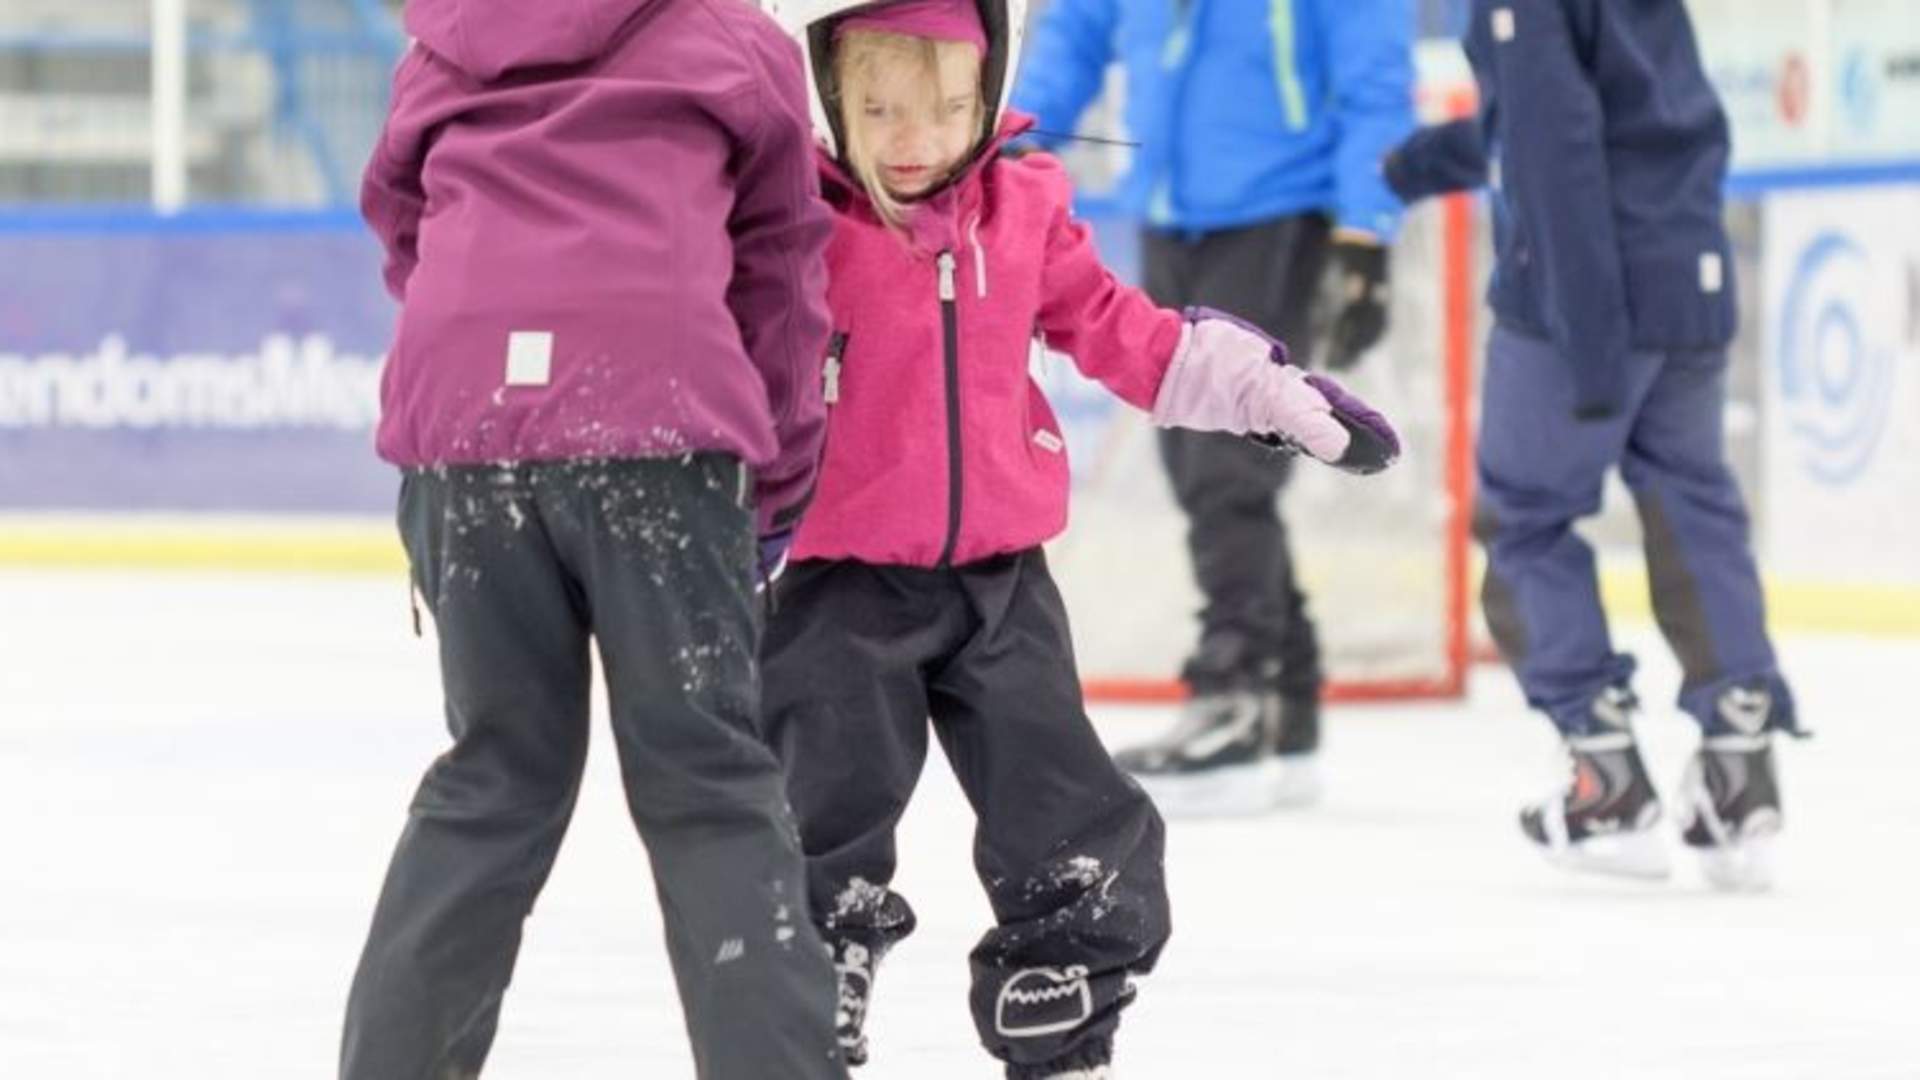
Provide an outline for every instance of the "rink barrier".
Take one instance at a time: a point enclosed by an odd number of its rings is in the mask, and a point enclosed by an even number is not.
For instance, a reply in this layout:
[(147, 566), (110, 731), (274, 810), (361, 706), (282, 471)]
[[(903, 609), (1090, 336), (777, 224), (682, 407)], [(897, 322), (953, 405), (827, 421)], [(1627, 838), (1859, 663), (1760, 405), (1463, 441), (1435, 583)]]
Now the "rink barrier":
[[(369, 506), (357, 524), (321, 522), (297, 512), (245, 524), (168, 507), (129, 503), (126, 507), (0, 505), (0, 565), (52, 568), (90, 567), (232, 569), (279, 572), (398, 573), (404, 562), (381, 505), (379, 518)], [(0, 240), (71, 233), (224, 237), (256, 234), (272, 240), (294, 234), (357, 235), (363, 227), (352, 212), (273, 211), (228, 207), (199, 207), (162, 219), (143, 207), (0, 211)], [(1920, 635), (1920, 587), (1768, 578), (1770, 622), (1780, 630), (1854, 632), (1879, 635)], [(1920, 160), (1828, 167), (1747, 171), (1730, 179), (1729, 194), (1753, 199), (1773, 192), (1900, 185), (1920, 187)], [(1606, 570), (1602, 579), (1610, 611), (1629, 619), (1649, 616), (1644, 574), (1636, 570)], [(1475, 345), (1470, 319), (1462, 319), (1454, 333), (1470, 355)], [(1089, 199), (1081, 209), (1089, 219), (1114, 214), (1113, 206)], [(1426, 691), (1430, 686), (1385, 687), (1382, 697)], [(1470, 574), (1457, 574), (1464, 608)], [(1148, 695), (1173, 693), (1164, 683)], [(384, 491), (383, 470), (372, 485)], [(1457, 467), (1467, 470), (1471, 461), (1463, 456)], [(227, 507), (244, 516), (251, 508)], [(154, 511), (128, 516), (125, 509)]]
[[(365, 575), (405, 573), (405, 557), (393, 528), (382, 519), (342, 519), (311, 523), (269, 518), (224, 520), (211, 524), (192, 516), (73, 517), (38, 515), (0, 515), (0, 566), (54, 571), (119, 570), (184, 570)], [(1848, 633), (1879, 637), (1920, 636), (1920, 588), (1854, 583), (1812, 582), (1769, 575), (1765, 578), (1770, 626), (1781, 632)], [(1599, 579), (1608, 613), (1622, 622), (1651, 623), (1647, 576), (1639, 567), (1603, 565)], [(1148, 701), (1173, 701), (1181, 697), (1177, 686), (1164, 680), (1089, 680), (1089, 687), (1105, 696)], [(1337, 688), (1333, 700), (1360, 701), (1433, 696), (1440, 687), (1433, 679), (1380, 684), (1364, 694)]]

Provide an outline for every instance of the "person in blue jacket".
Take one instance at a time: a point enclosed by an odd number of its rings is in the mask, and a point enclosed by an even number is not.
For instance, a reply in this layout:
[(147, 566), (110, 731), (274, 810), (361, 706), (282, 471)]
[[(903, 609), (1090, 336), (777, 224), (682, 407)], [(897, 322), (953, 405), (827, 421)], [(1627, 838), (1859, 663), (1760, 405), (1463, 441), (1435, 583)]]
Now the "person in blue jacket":
[(1523, 833), (1555, 860), (1575, 868), (1664, 878), (1669, 860), (1656, 828), (1662, 809), (1634, 740), (1633, 657), (1613, 649), (1599, 597), (1592, 551), (1571, 526), (1599, 509), (1605, 471), (1617, 466), (1641, 517), (1656, 620), (1684, 670), (1678, 705), (1701, 725), (1703, 742), (1682, 783), (1680, 829), (1717, 885), (1747, 889), (1767, 884), (1766, 849), (1782, 823), (1770, 735), (1797, 731), (1794, 702), (1769, 642), (1744, 503), (1724, 458), (1727, 346), (1737, 328), (1732, 256), (1721, 216), (1729, 155), (1728, 121), (1704, 72), (1684, 0), (1475, 0), (1464, 44), (1482, 95), (1478, 116), (1414, 134), (1384, 164), (1389, 183), (1406, 199), (1488, 184), (1492, 187), (1497, 262), (1488, 298), (1495, 316), (1483, 380), (1475, 531), (1489, 557), (1482, 598), (1488, 625), (1533, 707), (1549, 716), (1566, 741), (1575, 768), (1570, 786), (1521, 812)]
[[(1231, 312), (1300, 350), (1317, 338), (1328, 367), (1349, 367), (1383, 335), (1387, 317), (1387, 244), (1396, 229), (1401, 206), (1380, 177), (1380, 158), (1413, 129), (1412, 0), (1052, 0), (1033, 29), (1013, 102), (1054, 140), (1068, 135), (1101, 88), (1110, 62), (1122, 64), (1126, 78), (1125, 128), (1138, 147), (1115, 196), (1123, 209), (1143, 221), (1143, 286), (1163, 306), (1201, 305)], [(1293, 566), (1275, 498), (1287, 475), (1286, 461), (1235, 437), (1169, 430), (1159, 433), (1162, 458), (1178, 502), (1189, 520), (1189, 553), (1204, 602), (1199, 643), (1180, 673), (1193, 695), (1180, 723), (1165, 737), (1117, 756), (1169, 813), (1250, 811), (1314, 797), (1322, 666), (1317, 640)]]

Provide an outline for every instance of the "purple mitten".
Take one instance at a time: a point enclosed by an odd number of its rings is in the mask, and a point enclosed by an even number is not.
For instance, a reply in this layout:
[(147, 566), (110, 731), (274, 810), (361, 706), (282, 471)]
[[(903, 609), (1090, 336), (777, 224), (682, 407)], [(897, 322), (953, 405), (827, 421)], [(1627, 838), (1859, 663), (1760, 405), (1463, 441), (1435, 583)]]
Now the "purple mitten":
[(1305, 380), (1327, 400), (1334, 416), (1348, 431), (1350, 439), (1346, 450), (1339, 460), (1331, 462), (1338, 468), (1363, 475), (1379, 472), (1392, 465), (1400, 455), (1401, 445), (1395, 430), (1385, 416), (1348, 391), (1331, 377), (1313, 372)]
[(1345, 471), (1375, 473), (1391, 464), (1400, 451), (1397, 437), (1385, 419), (1330, 378), (1311, 374), (1290, 363), (1285, 346), (1254, 327), (1234, 317), (1204, 308), (1189, 308), (1183, 336), (1157, 396), (1152, 414), (1156, 424), (1205, 431), (1224, 431), (1249, 436), (1266, 445), (1301, 451)]

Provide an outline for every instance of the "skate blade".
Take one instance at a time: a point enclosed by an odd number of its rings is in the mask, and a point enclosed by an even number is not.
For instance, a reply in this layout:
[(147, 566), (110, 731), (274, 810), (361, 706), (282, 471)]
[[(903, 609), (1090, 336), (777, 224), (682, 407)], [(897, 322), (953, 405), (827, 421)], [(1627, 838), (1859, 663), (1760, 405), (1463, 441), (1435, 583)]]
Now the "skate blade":
[(1560, 868), (1580, 873), (1647, 881), (1665, 881), (1672, 873), (1671, 859), (1666, 844), (1656, 830), (1647, 829), (1632, 832), (1598, 836), (1562, 847), (1542, 849), (1549, 861)]
[(1737, 840), (1727, 845), (1697, 849), (1702, 871), (1709, 884), (1717, 890), (1728, 892), (1756, 893), (1769, 890), (1773, 885), (1772, 854), (1775, 832), (1763, 831)]
[(1192, 819), (1253, 816), (1278, 808), (1308, 806), (1320, 800), (1323, 788), (1316, 761), (1309, 757), (1283, 759), (1270, 757), (1255, 763), (1214, 769), (1200, 774), (1173, 777), (1139, 775), (1135, 777), (1166, 819)]

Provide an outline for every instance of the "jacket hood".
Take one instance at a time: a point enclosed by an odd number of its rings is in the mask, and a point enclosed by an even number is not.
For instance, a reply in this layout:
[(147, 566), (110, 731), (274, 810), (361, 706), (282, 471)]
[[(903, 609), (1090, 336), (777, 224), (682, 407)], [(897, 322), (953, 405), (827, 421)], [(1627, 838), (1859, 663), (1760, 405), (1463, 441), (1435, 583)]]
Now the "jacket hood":
[(612, 47), (618, 30), (635, 15), (661, 0), (407, 0), (403, 22), (408, 33), (441, 57), (480, 81), (491, 81), (515, 70), (544, 66), (574, 64), (594, 59)]

